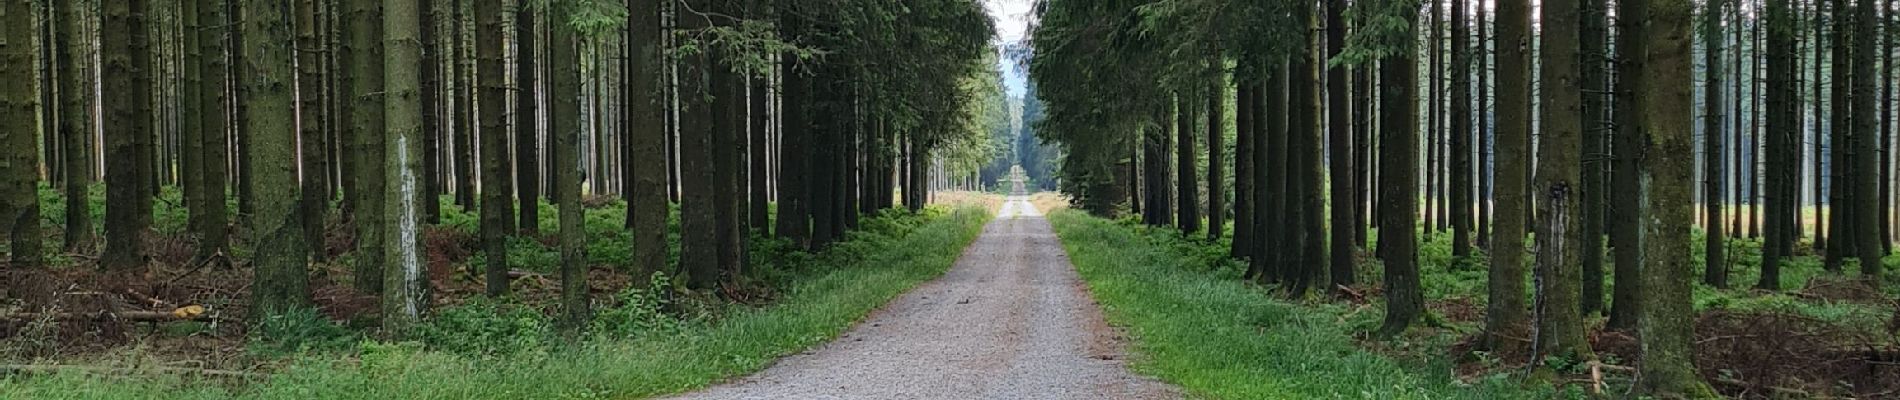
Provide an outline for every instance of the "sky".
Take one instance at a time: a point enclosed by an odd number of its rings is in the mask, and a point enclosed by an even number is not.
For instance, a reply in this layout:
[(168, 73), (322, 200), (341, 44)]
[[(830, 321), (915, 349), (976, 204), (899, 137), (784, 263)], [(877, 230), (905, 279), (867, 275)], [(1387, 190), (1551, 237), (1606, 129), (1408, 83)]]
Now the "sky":
[[(1034, 0), (982, 0), (984, 6), (994, 23), (996, 30), (996, 47), (1000, 50), (1003, 44), (1021, 41), (1027, 37), (1029, 20)], [(1002, 71), (1003, 82), (1010, 96), (1022, 96), (1026, 89), (1025, 77), (1018, 75), (1010, 60), (1000, 57), (998, 68)]]

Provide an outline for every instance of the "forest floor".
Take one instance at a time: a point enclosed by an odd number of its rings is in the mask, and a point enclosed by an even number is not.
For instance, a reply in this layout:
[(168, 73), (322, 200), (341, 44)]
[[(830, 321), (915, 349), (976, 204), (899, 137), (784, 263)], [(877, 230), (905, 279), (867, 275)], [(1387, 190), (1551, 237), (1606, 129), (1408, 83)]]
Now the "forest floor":
[(681, 396), (685, 399), (837, 398), (978, 399), (1166, 399), (1182, 397), (1176, 388), (1126, 370), (1120, 335), (1107, 325), (1046, 220), (1028, 196), (1012, 196), (1000, 204), (997, 216), (944, 276), (914, 289), (885, 306), (828, 345), (782, 359), (763, 372), (700, 392)]
[[(981, 231), (991, 213), (976, 207), (932, 207), (920, 213), (893, 210), (864, 218), (861, 228), (821, 252), (804, 252), (777, 240), (754, 238), (748, 279), (723, 293), (684, 292), (674, 296), (655, 295), (672, 284), (663, 277), (640, 283), (627, 270), (632, 237), (623, 226), (625, 207), (611, 200), (587, 201), (586, 223), (595, 319), (577, 338), (554, 327), (558, 283), (549, 275), (560, 258), (551, 238), (557, 214), (551, 205), (542, 203), (540, 233), (512, 238), (508, 247), (514, 294), (494, 300), (481, 295), (473, 216), (445, 201), (443, 220), (427, 234), (436, 309), (407, 341), (390, 342), (376, 336), (374, 300), (350, 291), (349, 224), (332, 223), (325, 261), (312, 266), (313, 309), (259, 322), (248, 316), (249, 249), (240, 223), (226, 264), (190, 262), (196, 246), (182, 235), (184, 213), (170, 189), (156, 206), (152, 269), (142, 275), (100, 273), (88, 254), (48, 253), (54, 264), (42, 271), (12, 274), (33, 289), (0, 297), (0, 385), (0, 399), (362, 399), (640, 398), (688, 391), (761, 370), (780, 357), (826, 343), (867, 314), (916, 285), (942, 275)], [(49, 213), (47, 232), (57, 234), (61, 214)], [(45, 194), (41, 202), (59, 210), (58, 194)], [(95, 193), (94, 221), (103, 214), (99, 194)]]

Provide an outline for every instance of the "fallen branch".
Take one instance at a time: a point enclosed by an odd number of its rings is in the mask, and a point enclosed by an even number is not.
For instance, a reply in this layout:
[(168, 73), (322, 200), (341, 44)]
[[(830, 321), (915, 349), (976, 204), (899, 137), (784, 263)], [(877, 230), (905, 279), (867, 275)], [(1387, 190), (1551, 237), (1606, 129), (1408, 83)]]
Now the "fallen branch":
[(202, 306), (191, 305), (171, 311), (138, 311), (94, 312), (40, 313), (31, 312), (11, 314), (0, 318), (18, 320), (36, 320), (50, 317), (59, 320), (73, 320), (114, 319), (141, 322), (155, 322), (182, 321), (206, 319), (217, 319), (206, 314)]
[(27, 364), (25, 365), (0, 365), (0, 372), (10, 373), (37, 374), (69, 372), (75, 372), (112, 375), (127, 375), (161, 373), (193, 375), (234, 378), (259, 379), (267, 376), (264, 374), (240, 371), (176, 367), (142, 367), (136, 368), (69, 365), (45, 365)]

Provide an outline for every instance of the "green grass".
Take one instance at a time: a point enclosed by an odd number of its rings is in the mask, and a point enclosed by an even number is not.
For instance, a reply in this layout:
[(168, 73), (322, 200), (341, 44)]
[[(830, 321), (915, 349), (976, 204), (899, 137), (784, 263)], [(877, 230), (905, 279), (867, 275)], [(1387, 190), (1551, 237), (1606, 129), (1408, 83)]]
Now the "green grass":
[(1429, 361), (1401, 360), (1365, 351), (1355, 343), (1354, 334), (1377, 326), (1380, 316), (1376, 306), (1361, 311), (1333, 303), (1293, 303), (1237, 280), (1241, 266), (1225, 260), (1219, 245), (1183, 240), (1169, 230), (1150, 230), (1091, 217), (1076, 211), (1059, 211), (1050, 216), (1074, 264), (1113, 324), (1125, 328), (1135, 344), (1135, 369), (1179, 385), (1196, 397), (1236, 399), (1300, 399), (1323, 398), (1380, 399), (1539, 399), (1582, 396), (1574, 391), (1559, 393), (1546, 386), (1522, 386), (1513, 378), (1496, 375), (1471, 385), (1452, 381), (1450, 366), (1442, 357)]
[[(284, 362), (285, 366), (257, 383), (222, 383), (175, 375), (107, 377), (74, 373), (8, 376), (0, 379), (0, 398), (65, 399), (489, 399), (550, 398), (563, 399), (634, 398), (681, 392), (761, 369), (774, 359), (832, 339), (864, 315), (908, 289), (947, 270), (988, 219), (984, 211), (968, 208), (947, 212), (935, 211), (930, 218), (885, 216), (868, 220), (863, 228), (829, 250), (785, 268), (779, 300), (765, 307), (729, 306), (716, 317), (682, 319), (660, 329), (632, 333), (603, 331), (576, 342), (521, 340), (539, 330), (531, 320), (512, 329), (482, 333), (518, 346), (508, 353), (454, 351), (416, 342), (388, 343), (366, 340), (343, 352), (305, 352)], [(604, 316), (638, 314), (602, 312)]]

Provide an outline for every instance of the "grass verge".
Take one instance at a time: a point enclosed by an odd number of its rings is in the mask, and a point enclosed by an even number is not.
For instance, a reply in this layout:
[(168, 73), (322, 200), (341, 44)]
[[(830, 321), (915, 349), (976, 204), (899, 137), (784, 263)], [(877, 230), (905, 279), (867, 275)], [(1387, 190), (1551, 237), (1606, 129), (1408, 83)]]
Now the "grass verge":
[(775, 304), (756, 308), (737, 306), (715, 318), (682, 321), (672, 328), (631, 335), (597, 335), (569, 344), (525, 344), (517, 352), (472, 354), (430, 349), (418, 343), (361, 342), (348, 354), (308, 353), (291, 359), (269, 376), (245, 383), (159, 373), (133, 375), (69, 373), (0, 376), (0, 398), (65, 399), (355, 399), (378, 398), (425, 399), (603, 399), (636, 398), (681, 392), (761, 369), (774, 359), (831, 340), (869, 312), (915, 285), (942, 274), (978, 234), (988, 218), (982, 209), (964, 208), (942, 214), (901, 235), (885, 236), (870, 228), (816, 256), (819, 266), (830, 260), (849, 260), (810, 270), (808, 278), (792, 279)]
[(1454, 381), (1449, 361), (1403, 361), (1365, 351), (1355, 344), (1354, 333), (1377, 325), (1380, 313), (1331, 303), (1291, 303), (1237, 280), (1240, 266), (1224, 260), (1224, 251), (1215, 246), (1182, 240), (1171, 231), (1150, 231), (1070, 211), (1059, 211), (1050, 216), (1063, 245), (1112, 324), (1125, 328), (1136, 350), (1135, 369), (1181, 386), (1196, 397), (1236, 399), (1303, 399), (1326, 398), (1384, 399), (1543, 399), (1582, 396), (1578, 393), (1560, 393), (1548, 386), (1520, 386), (1516, 380), (1500, 375), (1469, 384)]

